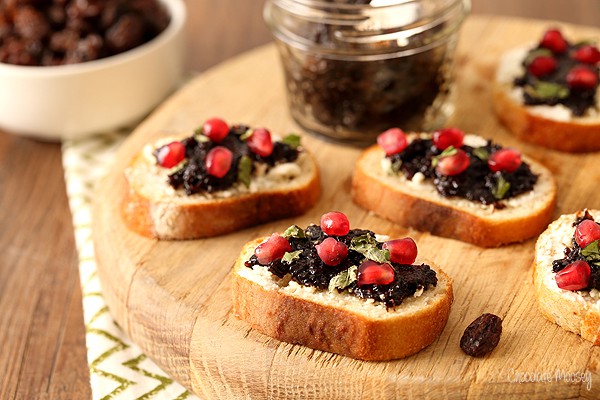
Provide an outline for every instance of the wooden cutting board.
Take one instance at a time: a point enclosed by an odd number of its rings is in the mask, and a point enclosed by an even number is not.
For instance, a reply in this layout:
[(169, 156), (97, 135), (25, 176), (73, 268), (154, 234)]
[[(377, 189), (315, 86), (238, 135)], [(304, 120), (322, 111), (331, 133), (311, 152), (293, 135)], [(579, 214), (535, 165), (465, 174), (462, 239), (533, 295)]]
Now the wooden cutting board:
[[(600, 398), (600, 349), (545, 320), (537, 310), (531, 279), (534, 241), (488, 250), (395, 226), (353, 205), (349, 196), (351, 171), (360, 150), (304, 135), (304, 144), (315, 154), (321, 167), (323, 195), (316, 207), (299, 219), (278, 221), (212, 239), (176, 242), (150, 240), (125, 230), (118, 210), (124, 187), (122, 171), (129, 158), (146, 143), (164, 135), (194, 130), (204, 119), (218, 115), (229, 121), (267, 127), (282, 134), (301, 131), (288, 115), (281, 69), (275, 48), (267, 45), (224, 64), (190, 82), (140, 125), (119, 151), (116, 163), (98, 189), (94, 211), (94, 238), (103, 293), (116, 320), (135, 343), (177, 380), (205, 399), (368, 399), (469, 397), (510, 397), (521, 394), (537, 398)], [(279, 231), (294, 223), (304, 226), (318, 221), (322, 213), (333, 209), (347, 212), (352, 225), (396, 236), (413, 235), (421, 253), (431, 259), (454, 278), (455, 301), (447, 325), (440, 338), (422, 352), (407, 359), (390, 362), (364, 362), (277, 341), (255, 332), (231, 314), (229, 272), (244, 242)], [(600, 153), (574, 155), (555, 152), (517, 142), (498, 123), (491, 112), (489, 84), (500, 52), (537, 39), (548, 24), (537, 21), (472, 16), (463, 28), (457, 61), (457, 110), (450, 124), (516, 147), (548, 166), (556, 175), (559, 190), (556, 216), (586, 207), (600, 209)], [(484, 311), (502, 316), (504, 333), (496, 350), (485, 358), (475, 359), (462, 354), (458, 343), (465, 327)], [(600, 30), (565, 25), (566, 34), (575, 39), (600, 39)], [(567, 382), (562, 376), (584, 375), (586, 382)]]

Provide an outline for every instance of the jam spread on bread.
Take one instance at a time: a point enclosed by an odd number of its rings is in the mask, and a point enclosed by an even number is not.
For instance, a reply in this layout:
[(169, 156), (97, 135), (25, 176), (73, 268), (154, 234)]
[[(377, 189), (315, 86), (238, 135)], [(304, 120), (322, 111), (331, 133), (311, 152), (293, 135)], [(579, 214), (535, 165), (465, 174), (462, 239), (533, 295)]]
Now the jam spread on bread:
[(203, 192), (209, 193), (228, 189), (239, 182), (249, 187), (252, 175), (260, 164), (266, 169), (282, 163), (294, 162), (299, 156), (299, 136), (289, 135), (280, 141), (273, 141), (270, 132), (263, 128), (252, 129), (244, 125), (229, 126), (226, 122), (218, 118), (213, 118), (206, 121), (202, 127), (198, 128), (195, 134), (180, 141), (171, 142), (156, 149), (153, 154), (159, 167), (169, 168), (168, 183), (175, 189), (183, 188), (188, 195)]
[(397, 128), (393, 128), (379, 135), (378, 143), (385, 151), (393, 173), (402, 174), (409, 180), (414, 180), (418, 173), (422, 179), (431, 181), (441, 195), (447, 197), (458, 197), (488, 205), (492, 204), (497, 208), (503, 208), (503, 201), (532, 190), (537, 181), (537, 177), (531, 170), (528, 164), (522, 161), (520, 153), (516, 150), (502, 147), (489, 141), (480, 147), (475, 147), (464, 144), (464, 133), (456, 128), (444, 128), (430, 136), (417, 137), (409, 143), (403, 132)]
[(582, 213), (579, 213), (573, 225), (575, 229), (572, 241), (572, 247), (565, 248), (564, 252), (565, 258), (553, 261), (552, 265), (558, 287), (565, 290), (577, 291), (578, 290), (589, 291), (593, 289), (600, 290), (600, 225), (595, 221), (593, 216), (587, 210)]
[(274, 234), (256, 248), (254, 253), (245, 264), (249, 268), (260, 266), (267, 268), (271, 273), (282, 279), (286, 277), (302, 285), (330, 291), (344, 292), (361, 298), (383, 303), (389, 309), (401, 304), (405, 298), (421, 294), (423, 290), (437, 286), (437, 274), (427, 264), (414, 264), (417, 254), (417, 247), (413, 240), (408, 238), (379, 242), (372, 231), (360, 229), (351, 229), (345, 214), (338, 212), (331, 212), (323, 215), (320, 226), (312, 224), (305, 229), (293, 225), (282, 234)]
[(588, 42), (572, 43), (567, 41), (558, 29), (548, 29), (536, 47), (529, 51), (523, 62), (525, 73), (515, 79), (515, 85), (524, 88), (523, 100), (526, 105), (554, 105), (561, 104), (569, 108), (574, 116), (583, 116), (589, 108), (596, 108), (596, 96), (599, 80), (599, 72), (600, 52), (594, 44)]

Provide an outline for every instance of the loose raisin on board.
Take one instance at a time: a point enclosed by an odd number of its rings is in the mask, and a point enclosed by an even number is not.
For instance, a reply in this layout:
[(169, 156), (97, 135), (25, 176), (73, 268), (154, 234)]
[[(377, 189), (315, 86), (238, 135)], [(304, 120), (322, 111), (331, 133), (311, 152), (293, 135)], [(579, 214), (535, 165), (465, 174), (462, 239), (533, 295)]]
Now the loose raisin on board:
[(486, 313), (476, 319), (466, 328), (460, 341), (460, 347), (466, 354), (475, 357), (480, 357), (490, 352), (496, 347), (499, 342), (502, 331), (502, 321), (497, 315)]

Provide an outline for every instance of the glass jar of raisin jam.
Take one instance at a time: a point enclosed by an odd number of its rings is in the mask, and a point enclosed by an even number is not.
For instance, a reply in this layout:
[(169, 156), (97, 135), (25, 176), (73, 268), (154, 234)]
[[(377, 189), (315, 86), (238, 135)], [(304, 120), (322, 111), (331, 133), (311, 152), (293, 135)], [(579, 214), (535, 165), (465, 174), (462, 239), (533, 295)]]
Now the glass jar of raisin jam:
[(291, 115), (307, 131), (347, 143), (366, 144), (373, 142), (380, 132), (394, 126), (407, 130), (429, 130), (440, 126), (452, 112), (451, 81), (453, 58), (459, 29), (470, 8), (470, 0), (266, 0), (264, 18), (274, 35), (282, 60)]

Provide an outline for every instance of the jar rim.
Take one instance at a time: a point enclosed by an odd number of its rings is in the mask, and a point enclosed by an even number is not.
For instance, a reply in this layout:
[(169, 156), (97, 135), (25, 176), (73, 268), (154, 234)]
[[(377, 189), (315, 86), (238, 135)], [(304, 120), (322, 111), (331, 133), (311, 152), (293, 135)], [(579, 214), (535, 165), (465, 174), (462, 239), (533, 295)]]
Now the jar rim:
[[(357, 52), (374, 59), (379, 59), (402, 54), (408, 55), (421, 52), (447, 41), (459, 28), (470, 9), (470, 0), (449, 0), (445, 1), (425, 0), (385, 0), (387, 3), (363, 4), (334, 3), (322, 0), (270, 0), (265, 3), (264, 18), (276, 39), (298, 49), (308, 50), (312, 49), (336, 58), (353, 57)], [(320, 44), (306, 34), (306, 26), (326, 26), (331, 37), (339, 46), (330, 43)], [(421, 38), (426, 31), (437, 32), (428, 38)], [(380, 46), (383, 42), (389, 45)]]

